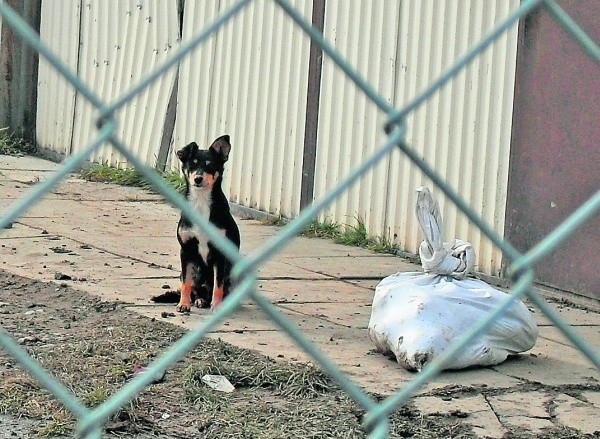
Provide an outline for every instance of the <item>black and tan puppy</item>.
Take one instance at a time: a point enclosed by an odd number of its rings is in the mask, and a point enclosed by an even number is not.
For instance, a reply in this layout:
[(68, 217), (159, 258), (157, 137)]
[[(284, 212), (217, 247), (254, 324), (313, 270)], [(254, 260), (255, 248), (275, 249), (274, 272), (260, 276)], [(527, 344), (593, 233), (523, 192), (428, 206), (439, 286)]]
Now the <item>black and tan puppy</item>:
[[(240, 244), (239, 230), (230, 212), (228, 201), (221, 188), (224, 165), (228, 158), (231, 147), (229, 135), (225, 135), (216, 139), (208, 149), (202, 151), (194, 141), (177, 152), (178, 157), (182, 163), (182, 169), (186, 183), (185, 195), (188, 201), (200, 215), (206, 218), (239, 248)], [(216, 308), (229, 293), (231, 262), (212, 244), (201, 230), (195, 226), (182, 214), (177, 229), (177, 235), (181, 248), (181, 297), (176, 309), (180, 312), (189, 312), (193, 300), (197, 306)]]

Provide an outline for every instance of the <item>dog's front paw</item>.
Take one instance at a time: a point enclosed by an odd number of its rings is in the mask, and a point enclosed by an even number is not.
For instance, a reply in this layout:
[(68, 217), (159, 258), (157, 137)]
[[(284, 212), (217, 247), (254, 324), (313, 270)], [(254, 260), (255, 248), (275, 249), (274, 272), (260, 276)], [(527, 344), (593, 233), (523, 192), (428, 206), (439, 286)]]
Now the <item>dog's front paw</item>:
[(201, 308), (207, 308), (210, 306), (210, 302), (206, 299), (200, 298), (198, 299), (196, 299), (194, 303), (196, 307)]
[(211, 311), (213, 311), (217, 309), (221, 304), (223, 300), (224, 299), (217, 300), (219, 299), (215, 300), (213, 298), (213, 302), (212, 302), (210, 307)]
[(191, 305), (188, 303), (184, 303), (180, 302), (177, 306), (176, 309), (178, 312), (183, 313), (189, 313), (191, 310)]

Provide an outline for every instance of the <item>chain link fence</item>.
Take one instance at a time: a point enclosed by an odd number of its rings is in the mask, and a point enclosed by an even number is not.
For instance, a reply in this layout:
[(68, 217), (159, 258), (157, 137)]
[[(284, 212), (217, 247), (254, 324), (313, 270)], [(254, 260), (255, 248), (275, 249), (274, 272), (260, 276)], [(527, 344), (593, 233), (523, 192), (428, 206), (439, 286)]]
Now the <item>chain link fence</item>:
[[(99, 438), (105, 422), (123, 406), (139, 394), (159, 375), (194, 348), (213, 327), (235, 311), (244, 299), (251, 299), (324, 369), (367, 413), (362, 424), (370, 438), (383, 438), (389, 435), (389, 415), (408, 401), (411, 396), (443, 369), (443, 365), (472, 339), (484, 331), (520, 297), (527, 296), (599, 370), (600, 356), (533, 291), (533, 265), (548, 255), (580, 226), (600, 211), (600, 190), (533, 248), (523, 254), (493, 231), (467, 204), (403, 139), (406, 132), (405, 118), (435, 93), (509, 28), (535, 9), (543, 7), (596, 64), (600, 65), (600, 49), (554, 0), (525, 0), (500, 24), (452, 65), (411, 102), (401, 109), (392, 108), (300, 14), (285, 0), (274, 0), (381, 110), (389, 116), (384, 128), (388, 136), (387, 141), (371, 156), (359, 165), (322, 199), (311, 204), (298, 217), (283, 228), (280, 234), (246, 257), (241, 256), (235, 246), (221, 235), (214, 226), (192, 209), (180, 194), (166, 184), (159, 175), (140, 161), (115, 134), (115, 112), (169, 69), (175, 66), (194, 49), (253, 0), (240, 0), (189, 41), (181, 44), (178, 50), (162, 65), (112, 103), (105, 103), (88, 88), (40, 39), (38, 35), (4, 2), (0, 3), (0, 13), (5, 25), (11, 26), (24, 41), (36, 50), (97, 109), (98, 137), (82, 150), (66, 158), (56, 172), (50, 178), (34, 187), (23, 197), (10, 206), (0, 219), (0, 230), (17, 218), (68, 175), (82, 165), (88, 156), (106, 142), (112, 144), (159, 191), (209, 236), (214, 243), (234, 264), (232, 275), (237, 279), (237, 286), (227, 300), (200, 326), (186, 334), (152, 364), (147, 371), (128, 383), (117, 393), (93, 409), (86, 406), (39, 364), (4, 331), (0, 328), (0, 346), (13, 357), (66, 407), (78, 420), (77, 432), (80, 437)], [(323, 209), (392, 150), (398, 148), (452, 200), (456, 205), (503, 253), (511, 262), (509, 271), (514, 282), (510, 297), (459, 339), (437, 360), (428, 365), (417, 377), (393, 395), (379, 402), (375, 401), (343, 373), (300, 332), (280, 311), (261, 295), (256, 286), (256, 269), (267, 260), (273, 257)]]

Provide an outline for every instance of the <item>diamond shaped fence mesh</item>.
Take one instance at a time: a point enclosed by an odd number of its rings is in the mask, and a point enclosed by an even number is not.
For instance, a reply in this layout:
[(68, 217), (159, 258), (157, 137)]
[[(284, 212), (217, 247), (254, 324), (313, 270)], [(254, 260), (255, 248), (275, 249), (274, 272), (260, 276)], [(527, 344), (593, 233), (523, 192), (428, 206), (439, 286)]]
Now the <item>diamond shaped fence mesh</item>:
[[(526, 253), (521, 253), (496, 233), (468, 205), (404, 140), (406, 117), (441, 88), (509, 28), (535, 9), (542, 6), (600, 68), (600, 48), (554, 0), (525, 0), (483, 39), (457, 60), (420, 94), (401, 109), (394, 108), (368, 84), (346, 60), (285, 0), (274, 0), (369, 98), (375, 104), (389, 116), (384, 128), (388, 140), (371, 156), (359, 165), (322, 199), (311, 204), (281, 230), (280, 234), (245, 258), (241, 256), (235, 246), (221, 235), (216, 228), (192, 209), (180, 194), (166, 184), (158, 174), (141, 162), (115, 134), (115, 112), (186, 56), (253, 0), (240, 0), (177, 50), (166, 62), (113, 102), (105, 103), (88, 88), (40, 39), (38, 35), (5, 3), (0, 3), (0, 14), (5, 25), (11, 26), (24, 41), (36, 50), (98, 110), (98, 137), (82, 150), (66, 158), (58, 169), (50, 178), (34, 187), (6, 210), (0, 219), (0, 230), (16, 219), (85, 161), (87, 157), (106, 142), (111, 144), (161, 193), (197, 225), (234, 264), (232, 275), (237, 279), (237, 285), (229, 298), (200, 326), (186, 334), (151, 364), (147, 373), (138, 376), (96, 408), (87, 407), (72, 394), (65, 385), (56, 380), (4, 331), (0, 328), (0, 346), (62, 403), (78, 420), (78, 436), (99, 439), (105, 422), (123, 406), (143, 391), (152, 380), (192, 350), (213, 327), (235, 311), (244, 299), (252, 300), (352, 397), (367, 413), (362, 423), (370, 438), (383, 438), (389, 435), (389, 415), (404, 404), (420, 388), (442, 370), (445, 363), (471, 340), (484, 331), (520, 297), (527, 296), (580, 351), (596, 367), (600, 369), (600, 355), (560, 318), (532, 288), (534, 276), (533, 265), (547, 256), (581, 225), (600, 211), (600, 189), (538, 244)], [(322, 353), (274, 306), (260, 294), (256, 286), (256, 269), (279, 251), (330, 203), (393, 149), (399, 149), (496, 245), (511, 262), (509, 271), (514, 282), (510, 297), (461, 337), (438, 359), (430, 364), (406, 386), (380, 402), (375, 401), (342, 372)]]

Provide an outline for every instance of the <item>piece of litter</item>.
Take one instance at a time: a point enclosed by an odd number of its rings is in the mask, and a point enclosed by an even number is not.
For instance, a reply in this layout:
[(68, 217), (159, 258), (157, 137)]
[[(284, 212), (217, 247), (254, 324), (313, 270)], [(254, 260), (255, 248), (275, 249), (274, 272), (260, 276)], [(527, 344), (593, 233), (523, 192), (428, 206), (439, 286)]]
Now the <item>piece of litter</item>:
[(235, 388), (226, 377), (218, 375), (212, 375), (206, 374), (201, 378), (202, 382), (206, 384), (210, 387), (218, 391), (229, 393), (233, 392)]
[[(135, 365), (133, 369), (133, 373), (132, 373), (127, 376), (127, 380), (133, 379), (139, 375), (143, 374), (147, 372), (147, 367), (144, 366), (139, 363)], [(164, 381), (166, 375), (166, 371), (161, 374), (157, 374), (152, 382), (154, 384)]]
[(170, 414), (166, 413), (164, 413), (161, 415), (161, 419), (165, 420), (166, 419), (170, 418)]

